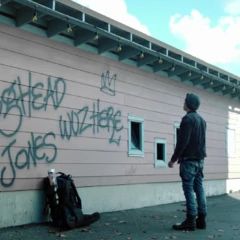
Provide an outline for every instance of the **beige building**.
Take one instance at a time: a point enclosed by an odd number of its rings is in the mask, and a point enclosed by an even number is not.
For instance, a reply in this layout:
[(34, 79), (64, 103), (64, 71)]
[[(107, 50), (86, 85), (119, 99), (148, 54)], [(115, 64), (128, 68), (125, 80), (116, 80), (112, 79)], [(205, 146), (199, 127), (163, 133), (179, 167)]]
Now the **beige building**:
[(233, 75), (161, 42), (72, 2), (64, 0), (2, 0), (0, 10), (0, 182), (0, 202), (1, 206), (0, 227), (4, 227), (43, 221), (42, 212), (44, 202), (41, 187), (42, 180), (50, 168), (69, 173), (73, 176), (83, 202), (84, 212), (100, 211), (101, 212), (135, 208), (184, 200), (177, 166), (169, 170), (167, 163), (173, 151), (178, 127), (184, 112), (182, 108), (186, 92), (193, 92), (199, 95), (201, 99), (200, 113), (207, 121), (207, 153), (205, 173), (207, 196), (217, 195), (240, 189), (240, 151), (238, 147), (240, 140), (239, 77)]

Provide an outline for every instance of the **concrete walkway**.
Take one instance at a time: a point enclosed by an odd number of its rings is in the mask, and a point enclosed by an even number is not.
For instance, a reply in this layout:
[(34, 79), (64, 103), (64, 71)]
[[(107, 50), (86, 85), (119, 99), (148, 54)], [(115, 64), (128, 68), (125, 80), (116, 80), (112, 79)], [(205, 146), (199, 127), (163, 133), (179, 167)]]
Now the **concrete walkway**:
[(87, 228), (80, 228), (60, 233), (55, 232), (46, 225), (31, 225), (1, 229), (0, 230), (0, 240), (50, 240), (55, 239), (78, 240), (84, 239), (85, 240), (164, 240), (168, 239), (191, 240), (205, 240), (212, 239), (227, 240), (240, 239), (240, 193), (235, 193), (231, 194), (208, 198), (208, 216), (207, 223), (208, 225), (206, 230), (197, 230), (193, 232), (178, 232), (171, 229), (172, 224), (182, 221), (185, 216), (185, 207), (183, 203), (177, 203), (131, 210), (106, 213), (101, 213), (101, 219)]

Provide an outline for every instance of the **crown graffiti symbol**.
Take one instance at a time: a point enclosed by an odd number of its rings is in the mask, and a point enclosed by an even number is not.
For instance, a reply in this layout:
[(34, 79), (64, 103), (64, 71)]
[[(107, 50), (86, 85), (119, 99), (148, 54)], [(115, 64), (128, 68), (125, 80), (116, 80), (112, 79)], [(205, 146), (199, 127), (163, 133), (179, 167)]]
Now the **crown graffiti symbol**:
[(101, 86), (100, 90), (105, 93), (109, 95), (115, 96), (115, 84), (117, 76), (117, 74), (112, 74), (114, 75), (110, 76), (110, 72), (108, 71), (105, 72), (107, 73), (102, 73), (101, 78)]

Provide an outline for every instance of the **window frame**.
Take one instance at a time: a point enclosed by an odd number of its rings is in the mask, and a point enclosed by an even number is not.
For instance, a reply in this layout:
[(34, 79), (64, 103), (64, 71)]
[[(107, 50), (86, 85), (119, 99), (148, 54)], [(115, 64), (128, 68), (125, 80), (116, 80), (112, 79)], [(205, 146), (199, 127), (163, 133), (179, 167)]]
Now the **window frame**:
[[(154, 164), (156, 168), (159, 167), (166, 167), (167, 165), (167, 140), (163, 138), (156, 138), (154, 144)], [(158, 154), (157, 153), (157, 144), (163, 144), (164, 146), (164, 148), (163, 159), (157, 159)]]
[[(129, 115), (128, 118), (128, 156), (144, 157), (144, 119), (140, 117)], [(132, 146), (132, 133), (131, 135), (132, 128), (131, 124), (132, 122), (139, 123), (140, 125), (140, 144), (140, 149), (134, 149), (130, 146)]]

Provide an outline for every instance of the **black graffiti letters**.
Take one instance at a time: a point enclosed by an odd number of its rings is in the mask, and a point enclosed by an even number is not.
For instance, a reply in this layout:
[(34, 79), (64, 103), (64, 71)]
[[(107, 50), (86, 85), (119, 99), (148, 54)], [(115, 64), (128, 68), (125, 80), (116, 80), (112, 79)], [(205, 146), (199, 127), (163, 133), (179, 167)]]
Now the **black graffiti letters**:
[(14, 81), (9, 88), (4, 89), (2, 93), (1, 100), (1, 113), (2, 121), (8, 122), (8, 116), (10, 116), (12, 114), (14, 117), (14, 123), (10, 132), (9, 130), (5, 131), (4, 129), (0, 128), (0, 134), (1, 134), (7, 137), (10, 137), (16, 134), (16, 132), (18, 132), (20, 127), (22, 123), (22, 113), (21, 108), (18, 103), (20, 101), (16, 101), (16, 92), (14, 89), (16, 85), (16, 81)]
[(0, 127), (0, 132), (3, 136), (10, 137), (16, 134), (20, 130), (23, 120), (23, 116), (31, 117), (32, 110), (41, 110), (46, 111), (48, 107), (52, 105), (54, 109), (57, 109), (60, 105), (64, 97), (66, 90), (66, 84), (63, 78), (58, 78), (48, 77), (47, 84), (43, 82), (38, 82), (32, 85), (32, 80), (31, 73), (29, 73), (28, 86), (23, 86), (19, 77), (8, 87), (2, 91), (0, 102), (0, 120), (3, 122), (7, 122), (11, 120), (11, 130)]
[(105, 72), (107, 73), (102, 73), (101, 78), (101, 86), (100, 90), (105, 93), (109, 95), (115, 96), (115, 83), (117, 78), (117, 74), (112, 74), (114, 75), (110, 76), (110, 72), (108, 71)]
[[(44, 126), (38, 129), (38, 132), (31, 132), (31, 128), (37, 129), (36, 125), (41, 123), (41, 118), (37, 118), (37, 111), (59, 110), (66, 94), (67, 85), (64, 79), (50, 76), (40, 80), (32, 79), (32, 74), (30, 71), (27, 79), (17, 77), (14, 81), (9, 84), (3, 81), (1, 83), (2, 89), (0, 89), (0, 136), (3, 140), (0, 149), (0, 187), (11, 187), (14, 183), (17, 177), (18, 172), (22, 169), (22, 174), (28, 170), (36, 167), (41, 163), (45, 165), (54, 162), (57, 158), (58, 149), (55, 141), (65, 139), (69, 140), (73, 137), (80, 136), (89, 130), (90, 134), (94, 135), (104, 131), (108, 139), (109, 143), (120, 144), (121, 138), (120, 132), (123, 128), (121, 111), (117, 110), (112, 106), (103, 106), (99, 99), (94, 101), (88, 106), (81, 106), (76, 110), (71, 109), (65, 113), (62, 112), (64, 108), (60, 110), (62, 115), (58, 115), (59, 133), (57, 134), (51, 130), (46, 130)], [(116, 75), (110, 76), (108, 70), (102, 78), (102, 86), (101, 91), (112, 96), (115, 96), (115, 85)], [(29, 126), (28, 121), (32, 121)], [(33, 76), (37, 77), (37, 74)], [(35, 112), (35, 118), (33, 118)]]
[[(56, 137), (53, 132), (49, 132), (44, 135), (36, 135), (33, 133), (31, 133), (30, 139), (27, 143), (27, 147), (18, 147), (16, 138), (7, 146), (5, 148), (2, 152), (1, 157), (5, 158), (9, 161), (5, 166), (0, 169), (1, 175), (0, 181), (2, 186), (7, 187), (11, 186), (14, 182), (16, 177), (16, 169), (29, 169), (32, 167), (36, 167), (39, 161), (43, 161), (47, 163), (51, 163), (56, 159), (57, 155), (57, 149), (56, 145), (51, 142)], [(5, 174), (8, 176), (5, 178)], [(7, 181), (4, 179), (10, 179)]]
[[(26, 140), (26, 146), (19, 146), (19, 140), (17, 140), (17, 134), (20, 130), (23, 122), (23, 117), (32, 117), (32, 111), (47, 111), (50, 106), (55, 110), (58, 109), (64, 98), (66, 90), (66, 84), (64, 79), (49, 76), (41, 81), (35, 82), (33, 84), (31, 71), (29, 72), (27, 81), (28, 85), (24, 85), (20, 77), (18, 77), (0, 93), (0, 135), (9, 138), (9, 142), (4, 147), (1, 153), (1, 160), (5, 160), (0, 165), (0, 184), (4, 187), (10, 187), (15, 181), (17, 170), (24, 169), (29, 169), (32, 167), (36, 167), (39, 161), (43, 161), (46, 163), (51, 163), (56, 159), (57, 153), (57, 146), (51, 141), (54, 141), (56, 136), (53, 132), (38, 134), (31, 132), (29, 140)], [(24, 133), (26, 136), (27, 132)]]
[(57, 109), (60, 105), (64, 97), (66, 90), (66, 84), (64, 79), (60, 78), (54, 79), (54, 80), (50, 77), (48, 77), (48, 80), (47, 93), (43, 98), (44, 106), (44, 110), (46, 110), (49, 103), (53, 105), (54, 109)]
[(93, 134), (99, 133), (100, 129), (106, 129), (110, 134), (109, 143), (114, 143), (118, 145), (120, 144), (121, 136), (117, 135), (123, 128), (121, 121), (121, 113), (118, 109), (116, 112), (112, 106), (102, 109), (101, 110), (100, 104), (100, 100), (97, 100), (97, 102), (94, 102), (91, 110), (86, 106), (77, 111), (72, 111), (67, 113), (66, 120), (63, 120), (63, 116), (61, 114), (59, 121), (59, 125), (61, 137), (69, 140), (72, 136), (79, 136), (88, 129), (91, 127)]

